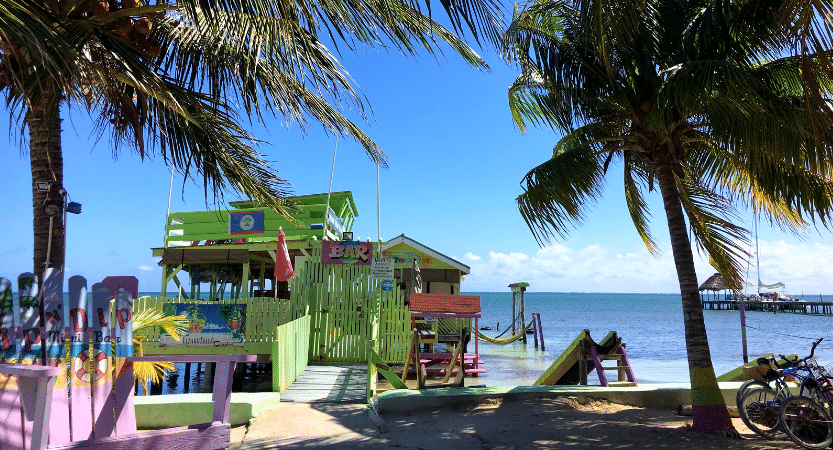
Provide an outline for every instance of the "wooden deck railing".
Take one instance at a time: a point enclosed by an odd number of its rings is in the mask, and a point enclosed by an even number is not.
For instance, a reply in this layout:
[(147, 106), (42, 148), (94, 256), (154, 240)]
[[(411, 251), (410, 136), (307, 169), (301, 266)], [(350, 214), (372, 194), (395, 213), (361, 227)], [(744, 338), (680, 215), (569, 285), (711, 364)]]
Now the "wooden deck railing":
[(272, 365), (273, 391), (283, 393), (292, 384), (308, 365), (310, 316), (305, 316), (276, 328), (276, 338), (272, 346)]

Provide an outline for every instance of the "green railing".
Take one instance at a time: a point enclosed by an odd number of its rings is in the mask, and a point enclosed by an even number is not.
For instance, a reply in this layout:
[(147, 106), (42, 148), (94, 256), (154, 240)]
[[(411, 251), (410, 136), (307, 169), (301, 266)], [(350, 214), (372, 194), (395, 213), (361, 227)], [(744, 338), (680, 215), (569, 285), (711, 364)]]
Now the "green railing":
[(308, 366), (310, 316), (305, 316), (288, 323), (277, 327), (275, 331), (276, 337), (272, 344), (272, 368), (273, 392), (284, 392)]

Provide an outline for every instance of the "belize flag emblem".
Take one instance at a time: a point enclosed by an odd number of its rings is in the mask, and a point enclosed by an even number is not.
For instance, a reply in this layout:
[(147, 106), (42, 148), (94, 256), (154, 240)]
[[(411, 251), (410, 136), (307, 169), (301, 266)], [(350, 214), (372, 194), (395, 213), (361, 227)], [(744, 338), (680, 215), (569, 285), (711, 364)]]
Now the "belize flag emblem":
[(264, 211), (259, 211), (229, 212), (229, 235), (263, 233), (264, 231)]

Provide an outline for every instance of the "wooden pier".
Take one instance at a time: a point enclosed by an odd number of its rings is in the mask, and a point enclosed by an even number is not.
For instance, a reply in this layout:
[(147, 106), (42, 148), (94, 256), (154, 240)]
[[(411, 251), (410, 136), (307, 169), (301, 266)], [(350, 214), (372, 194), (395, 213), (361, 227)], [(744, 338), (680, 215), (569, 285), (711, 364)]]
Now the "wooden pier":
[[(833, 302), (807, 302), (785, 301), (744, 301), (746, 311), (783, 312), (818, 315), (833, 315)], [(704, 310), (738, 310), (739, 301), (733, 300), (710, 300), (702, 299), (701, 303)]]

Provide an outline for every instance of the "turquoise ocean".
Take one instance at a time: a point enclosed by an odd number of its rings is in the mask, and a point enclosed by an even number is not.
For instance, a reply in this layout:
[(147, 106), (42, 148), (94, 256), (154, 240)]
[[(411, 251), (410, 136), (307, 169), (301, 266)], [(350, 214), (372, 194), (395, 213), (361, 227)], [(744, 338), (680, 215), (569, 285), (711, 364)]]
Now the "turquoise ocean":
[[(532, 334), (528, 335), (527, 344), (519, 341), (502, 346), (480, 341), (479, 350), (486, 372), (478, 376), (478, 384), (489, 386), (508, 386), (531, 385), (585, 328), (595, 340), (601, 339), (610, 331), (616, 331), (624, 343), (637, 381), (641, 384), (658, 383), (689, 382), (684, 336), (680, 294), (555, 293), (525, 292), (525, 311), (528, 318), (531, 313), (540, 313), (546, 350), (536, 349)], [(748, 312), (746, 316), (747, 328), (747, 345), (750, 361), (765, 353), (808, 355), (813, 339), (825, 338), (815, 353), (817, 360), (825, 366), (833, 361), (833, 317), (790, 313)], [(718, 376), (743, 364), (742, 338), (739, 311), (705, 310), (704, 313), (713, 365)], [(512, 294), (508, 292), (467, 292), (466, 295), (479, 295), (481, 299), (481, 316), (478, 327), (490, 327), (484, 333), (495, 337), (512, 324)], [(183, 392), (182, 372), (172, 374), (161, 393)], [(202, 373), (192, 373), (186, 391), (198, 391), (202, 378)], [(805, 300), (833, 302), (833, 294), (820, 297), (816, 295)], [(268, 381), (268, 373), (251, 374), (261, 382)], [(587, 378), (590, 384), (599, 384), (594, 372)], [(140, 295), (159, 295), (152, 292), (141, 292)], [(468, 350), (473, 351), (473, 342)]]
[[(503, 346), (480, 342), (480, 353), (487, 373), (480, 375), (483, 384), (490, 386), (530, 385), (540, 376), (584, 328), (590, 330), (591, 337), (600, 341), (609, 331), (616, 331), (626, 345), (626, 350), (638, 383), (689, 382), (681, 300), (680, 294), (548, 293), (525, 292), (525, 313), (540, 313), (546, 350), (536, 349), (531, 333), (525, 345), (520, 341)], [(748, 353), (750, 361), (765, 353), (808, 355), (813, 339), (824, 338), (815, 355), (818, 361), (825, 365), (833, 361), (833, 317), (813, 315), (746, 311)], [(713, 365), (718, 376), (743, 364), (742, 336), (739, 311), (705, 310), (704, 314)], [(481, 296), (481, 318), (478, 326), (493, 328), (483, 334), (496, 336), (512, 323), (512, 292), (474, 292), (466, 294)], [(591, 384), (600, 383), (594, 372), (587, 381)], [(820, 301), (819, 296), (807, 297), (806, 301)], [(833, 302), (833, 296), (823, 296), (824, 301)]]

